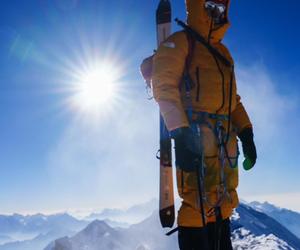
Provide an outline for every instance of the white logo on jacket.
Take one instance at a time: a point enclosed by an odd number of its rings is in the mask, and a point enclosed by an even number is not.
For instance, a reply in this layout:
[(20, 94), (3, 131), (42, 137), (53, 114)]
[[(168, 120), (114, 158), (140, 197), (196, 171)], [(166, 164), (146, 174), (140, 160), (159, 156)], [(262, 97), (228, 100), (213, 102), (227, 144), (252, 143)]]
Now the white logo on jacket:
[(168, 48), (175, 48), (176, 46), (174, 42), (167, 42), (163, 43), (163, 47), (164, 46)]

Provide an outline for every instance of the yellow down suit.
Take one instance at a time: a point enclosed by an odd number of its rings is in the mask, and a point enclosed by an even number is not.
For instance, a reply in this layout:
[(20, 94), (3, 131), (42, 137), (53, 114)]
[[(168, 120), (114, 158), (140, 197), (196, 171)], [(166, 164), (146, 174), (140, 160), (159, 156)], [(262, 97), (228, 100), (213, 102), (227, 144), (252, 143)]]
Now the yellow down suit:
[[(238, 183), (238, 169), (229, 167), (229, 158), (234, 165), (238, 158), (237, 141), (237, 134), (245, 128), (252, 126), (248, 116), (237, 92), (236, 83), (233, 68), (225, 65), (216, 57), (200, 42), (195, 42), (192, 58), (188, 71), (194, 86), (191, 91), (192, 109), (197, 112), (205, 112), (211, 114), (228, 115), (231, 100), (231, 123), (227, 146), (229, 157), (225, 164), (225, 171), (227, 191), (220, 204), (223, 219), (230, 217), (233, 209), (238, 205), (238, 196), (236, 190)], [(179, 128), (189, 126), (189, 121), (186, 114), (185, 94), (180, 87), (189, 49), (189, 44), (186, 33), (181, 31), (170, 36), (159, 48), (153, 59), (152, 83), (154, 98), (158, 102), (162, 116), (169, 131)], [(220, 164), (218, 142), (213, 129), (218, 119), (207, 117), (205, 122), (200, 124), (201, 134), (201, 141), (203, 148), (205, 172), (204, 182), (206, 199), (204, 205), (207, 222), (212, 222), (216, 220), (215, 216), (210, 216), (209, 212), (219, 198), (220, 182)], [(177, 185), (179, 194), (182, 199), (182, 205), (178, 214), (178, 225), (186, 227), (199, 227), (203, 225), (199, 203), (199, 195), (197, 185), (197, 177), (195, 172), (186, 172), (177, 167)], [(204, 8), (204, 0), (186, 0), (187, 12), (187, 25), (205, 38), (209, 36), (211, 21)], [(230, 23), (226, 23), (218, 27), (213, 27), (209, 42), (216, 49), (234, 65), (230, 54), (221, 41)], [(222, 124), (227, 132), (228, 126), (228, 120), (223, 120)], [(230, 84), (232, 95), (230, 99)]]

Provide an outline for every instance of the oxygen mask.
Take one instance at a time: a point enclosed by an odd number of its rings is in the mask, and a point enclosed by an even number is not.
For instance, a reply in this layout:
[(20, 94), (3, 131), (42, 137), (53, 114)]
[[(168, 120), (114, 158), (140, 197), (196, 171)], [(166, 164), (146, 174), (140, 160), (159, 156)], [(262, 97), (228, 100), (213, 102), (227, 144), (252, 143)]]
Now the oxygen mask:
[(226, 13), (228, 5), (228, 0), (206, 0), (204, 6), (208, 14), (212, 19), (213, 20), (215, 25), (220, 25), (226, 22), (227, 20)]

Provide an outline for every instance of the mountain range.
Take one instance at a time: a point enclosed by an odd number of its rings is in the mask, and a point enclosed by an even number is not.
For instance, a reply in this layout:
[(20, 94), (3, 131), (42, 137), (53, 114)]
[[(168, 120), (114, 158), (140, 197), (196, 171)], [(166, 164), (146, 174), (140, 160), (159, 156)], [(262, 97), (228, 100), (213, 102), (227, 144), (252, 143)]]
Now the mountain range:
[[(177, 240), (177, 235), (175, 234), (170, 237), (166, 237), (163, 230), (160, 225), (158, 216), (158, 212), (155, 212), (145, 220), (126, 229), (115, 229), (109, 226), (103, 221), (96, 220), (91, 223), (83, 230), (79, 232), (72, 237), (64, 237), (56, 240), (47, 246), (44, 250), (83, 250), (87, 249), (92, 250), (169, 250), (178, 249)], [(250, 249), (256, 250), (260, 249), (279, 250), (300, 250), (300, 239), (283, 226), (277, 221), (264, 213), (256, 210), (245, 204), (241, 204), (236, 210), (232, 218), (232, 233), (233, 245), (235, 250)]]
[[(119, 209), (105, 209), (97, 213), (94, 213), (81, 220), (75, 218), (66, 213), (46, 216), (42, 214), (30, 215), (25, 216), (17, 214), (8, 216), (4, 215), (0, 215), (0, 250), (81, 250), (85, 249), (94, 250), (170, 250), (178, 249), (177, 238), (176, 233), (170, 237), (165, 236), (166, 231), (161, 228), (156, 208), (157, 204), (157, 200), (155, 200), (123, 210)], [(259, 250), (257, 249), (284, 250), (300, 249), (299, 237), (300, 225), (300, 214), (291, 210), (279, 208), (271, 204), (254, 202), (248, 203), (243, 202), (236, 210), (232, 218), (232, 235), (234, 250), (248, 249)]]
[(112, 223), (113, 224), (117, 222), (122, 223), (123, 223), (123, 226), (127, 227), (131, 224), (136, 223), (141, 221), (152, 214), (155, 209), (157, 209), (158, 200), (154, 199), (153, 199), (148, 202), (143, 203), (138, 205), (135, 205), (127, 209), (108, 209), (110, 208), (105, 209), (100, 212), (96, 213), (92, 213), (88, 216), (83, 219), (91, 221), (96, 220), (105, 220), (109, 219), (108, 224)]
[(18, 214), (8, 215), (0, 215), (0, 250), (37, 250), (42, 249), (51, 241), (63, 235), (72, 235), (78, 231), (83, 229), (88, 223), (87, 221), (77, 219), (65, 213), (61, 214), (57, 214), (48, 216), (41, 214), (23, 216)]

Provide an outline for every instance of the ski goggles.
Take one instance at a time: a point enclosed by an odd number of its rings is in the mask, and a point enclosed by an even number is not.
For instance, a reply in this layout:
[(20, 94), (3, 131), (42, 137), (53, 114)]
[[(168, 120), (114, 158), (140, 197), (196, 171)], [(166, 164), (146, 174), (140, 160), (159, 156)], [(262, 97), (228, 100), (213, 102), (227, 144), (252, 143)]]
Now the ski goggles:
[(226, 18), (226, 13), (228, 6), (229, 0), (206, 0), (204, 6), (209, 16), (214, 19), (215, 23), (217, 24), (221, 24), (226, 22), (227, 16)]

